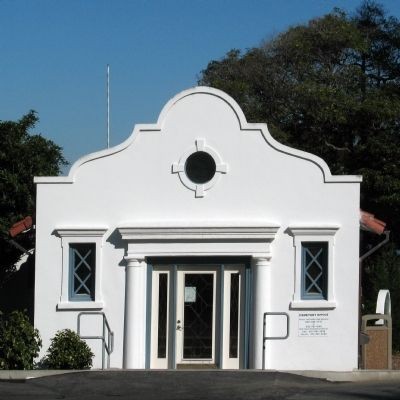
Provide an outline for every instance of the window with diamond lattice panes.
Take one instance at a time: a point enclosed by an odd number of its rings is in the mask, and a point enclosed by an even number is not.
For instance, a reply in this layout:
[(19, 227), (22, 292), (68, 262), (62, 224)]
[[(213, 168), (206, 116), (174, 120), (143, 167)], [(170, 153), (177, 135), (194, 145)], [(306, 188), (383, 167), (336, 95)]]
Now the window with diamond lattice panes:
[(327, 299), (328, 255), (328, 242), (302, 242), (302, 299)]
[(96, 247), (95, 243), (70, 243), (70, 299), (76, 301), (83, 301), (94, 300), (95, 296), (95, 259)]

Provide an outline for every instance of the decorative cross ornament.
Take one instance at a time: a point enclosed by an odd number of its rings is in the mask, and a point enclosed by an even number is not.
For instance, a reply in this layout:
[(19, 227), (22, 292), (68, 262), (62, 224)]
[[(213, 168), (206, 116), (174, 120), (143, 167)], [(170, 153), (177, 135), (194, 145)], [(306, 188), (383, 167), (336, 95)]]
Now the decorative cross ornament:
[(219, 154), (212, 148), (206, 144), (205, 139), (200, 138), (195, 140), (195, 144), (182, 154), (178, 162), (174, 162), (172, 165), (172, 173), (177, 173), (184, 186), (195, 192), (195, 197), (200, 198), (205, 196), (205, 192), (215, 185), (218, 180), (220, 175), (228, 173), (228, 167), (222, 160)]

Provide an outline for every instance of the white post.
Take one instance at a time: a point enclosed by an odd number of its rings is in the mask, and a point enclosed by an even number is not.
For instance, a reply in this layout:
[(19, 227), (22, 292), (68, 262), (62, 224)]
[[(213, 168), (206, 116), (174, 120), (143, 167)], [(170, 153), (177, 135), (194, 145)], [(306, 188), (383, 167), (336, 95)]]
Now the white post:
[(250, 365), (252, 369), (262, 369), (266, 366), (263, 365), (264, 356), (263, 358), (263, 314), (267, 311), (269, 292), (269, 269), (270, 263), (268, 258), (253, 258), (252, 263), (253, 278), (252, 281), (253, 305), (252, 312), (252, 327), (251, 342)]
[(146, 263), (141, 259), (128, 256), (124, 258), (127, 260), (126, 273), (125, 306), (124, 340), (123, 363), (123, 368), (128, 369), (145, 369), (146, 323)]

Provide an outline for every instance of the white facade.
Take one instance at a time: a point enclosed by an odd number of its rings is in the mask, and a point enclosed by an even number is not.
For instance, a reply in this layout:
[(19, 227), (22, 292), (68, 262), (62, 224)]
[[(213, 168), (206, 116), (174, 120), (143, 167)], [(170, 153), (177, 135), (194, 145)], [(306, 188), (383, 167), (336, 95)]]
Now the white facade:
[[(198, 87), (180, 93), (168, 102), (155, 125), (137, 125), (129, 138), (119, 146), (86, 156), (75, 163), (67, 177), (37, 177), (37, 221), (35, 323), (43, 339), (43, 355), (56, 331), (64, 328), (77, 329), (77, 315), (83, 311), (104, 311), (115, 336), (115, 344), (110, 363), (113, 368), (177, 368), (199, 364), (221, 368), (246, 368), (290, 370), (351, 370), (357, 367), (358, 317), (359, 176), (332, 176), (324, 161), (313, 155), (283, 146), (271, 137), (265, 124), (249, 124), (235, 101), (220, 90)], [(83, 315), (82, 335), (99, 335), (102, 326), (99, 315)], [(95, 367), (102, 365), (99, 340), (89, 340), (96, 354)], [(263, 325), (265, 312), (281, 314), (266, 316), (265, 333)], [(263, 351), (263, 336), (276, 338), (266, 340)], [(72, 279), (74, 271), (80, 280)]]

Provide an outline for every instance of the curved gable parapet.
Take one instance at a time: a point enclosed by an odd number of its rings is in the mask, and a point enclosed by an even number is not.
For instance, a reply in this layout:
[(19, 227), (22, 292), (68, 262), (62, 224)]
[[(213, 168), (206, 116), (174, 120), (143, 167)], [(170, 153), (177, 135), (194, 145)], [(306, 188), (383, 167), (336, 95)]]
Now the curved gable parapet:
[(277, 151), (301, 159), (308, 161), (316, 165), (321, 171), (323, 175), (325, 183), (357, 183), (362, 182), (362, 176), (358, 175), (332, 175), (328, 165), (323, 159), (313, 154), (284, 145), (273, 138), (268, 129), (267, 124), (263, 123), (247, 123), (247, 129), (255, 130), (259, 130), (268, 144)]
[(215, 97), (226, 103), (230, 107), (234, 113), (242, 130), (243, 126), (248, 124), (245, 116), (242, 110), (236, 101), (230, 96), (221, 90), (210, 87), (202, 86), (198, 86), (183, 91), (178, 94), (168, 101), (162, 110), (157, 121), (157, 125), (161, 128), (163, 124), (167, 119), (168, 115), (171, 110), (176, 104), (190, 96), (202, 94), (210, 95)]
[(79, 168), (83, 165), (89, 162), (94, 161), (98, 159), (106, 157), (111, 156), (124, 150), (130, 146), (134, 141), (138, 133), (142, 131), (151, 131), (160, 130), (158, 124), (137, 124), (134, 129), (131, 135), (123, 142), (113, 147), (88, 154), (78, 159), (72, 166), (67, 176), (41, 177), (35, 177), (34, 180), (35, 183), (73, 183), (75, 179), (76, 174)]
[(218, 89), (199, 86), (182, 91), (167, 102), (158, 117), (157, 123), (153, 124), (139, 124), (135, 125), (133, 132), (125, 141), (118, 145), (111, 148), (92, 153), (82, 157), (73, 164), (67, 176), (39, 177), (34, 178), (34, 183), (74, 183), (78, 169), (85, 164), (120, 152), (128, 148), (135, 140), (139, 133), (146, 132), (162, 131), (163, 126), (173, 108), (180, 102), (191, 96), (202, 94), (208, 95), (216, 97), (227, 104), (231, 109), (239, 124), (240, 130), (247, 131), (260, 132), (268, 145), (277, 151), (312, 163), (320, 169), (323, 175), (324, 182), (329, 183), (357, 183), (362, 181), (362, 176), (346, 175), (332, 175), (326, 162), (316, 155), (289, 147), (280, 143), (273, 138), (268, 129), (267, 124), (263, 123), (248, 123), (242, 110), (236, 101), (224, 92)]

